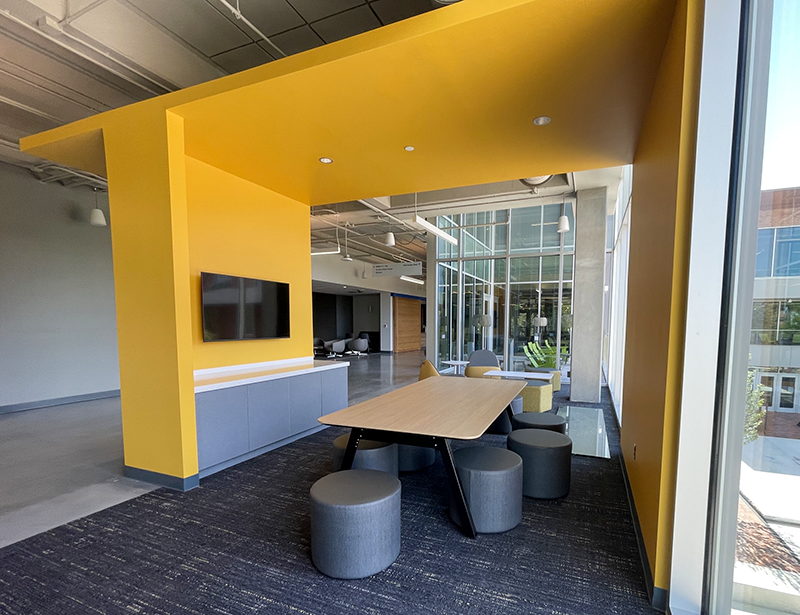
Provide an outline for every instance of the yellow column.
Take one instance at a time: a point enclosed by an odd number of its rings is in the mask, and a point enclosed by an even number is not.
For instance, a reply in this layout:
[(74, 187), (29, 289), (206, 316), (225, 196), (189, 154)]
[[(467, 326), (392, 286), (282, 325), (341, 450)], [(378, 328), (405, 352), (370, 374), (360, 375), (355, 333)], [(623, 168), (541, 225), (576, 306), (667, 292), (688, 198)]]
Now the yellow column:
[(189, 260), (183, 119), (158, 106), (140, 105), (115, 115), (103, 128), (108, 175), (118, 337), (125, 467), (127, 475), (183, 489), (198, 485), (198, 469), (192, 356)]

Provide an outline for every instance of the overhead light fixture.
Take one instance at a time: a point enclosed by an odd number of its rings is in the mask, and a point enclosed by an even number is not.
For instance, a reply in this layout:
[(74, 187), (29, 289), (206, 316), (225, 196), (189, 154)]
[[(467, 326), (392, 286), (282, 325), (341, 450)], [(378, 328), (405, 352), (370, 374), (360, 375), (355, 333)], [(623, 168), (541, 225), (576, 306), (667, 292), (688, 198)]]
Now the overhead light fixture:
[(107, 226), (107, 222), (103, 211), (99, 208), (97, 198), (97, 190), (95, 187), (94, 191), (95, 197), (95, 208), (91, 212), (89, 221), (92, 226), (103, 227)]
[(364, 262), (364, 267), (362, 273), (362, 279), (367, 279), (368, 277), (366, 270), (366, 262)]
[(332, 164), (334, 160), (328, 157), (322, 157), (318, 159), (320, 160), (319, 161), (324, 164)]
[(565, 204), (562, 203), (561, 215), (558, 220), (558, 224), (557, 233), (565, 233), (570, 230), (568, 217), (565, 214)]
[(421, 285), (424, 285), (424, 280), (403, 275), (401, 275), (400, 278), (402, 280), (413, 283)]
[(416, 149), (412, 146), (408, 145), (409, 146), (405, 146), (404, 149), (405, 151), (410, 152), (414, 151)]
[(353, 260), (349, 254), (348, 245), (348, 238), (347, 223), (345, 223), (345, 255), (342, 259), (342, 261), (348, 262), (352, 262), (352, 259)]
[(388, 247), (393, 247), (396, 243), (394, 233), (390, 231), (386, 233), (384, 240), (384, 245)]
[(547, 325), (548, 319), (545, 317), (538, 317), (538, 316), (533, 318), (533, 325), (536, 327), (546, 327)]
[(458, 239), (452, 236), (448, 233), (432, 224), (420, 216), (419, 215), (415, 215), (412, 222), (424, 230), (431, 233), (444, 240), (454, 245), (458, 245)]
[(542, 115), (544, 116), (539, 116), (534, 119), (533, 123), (538, 126), (543, 126), (548, 124), (551, 122), (551, 118), (548, 116)]
[(337, 246), (336, 250), (331, 250), (314, 252), (314, 251), (311, 252), (311, 256), (322, 255), (332, 255), (341, 253), (341, 247)]
[(545, 175), (539, 176), (525, 178), (521, 178), (519, 181), (525, 185), (529, 187), (536, 188), (544, 184), (548, 181), (554, 176), (551, 175)]

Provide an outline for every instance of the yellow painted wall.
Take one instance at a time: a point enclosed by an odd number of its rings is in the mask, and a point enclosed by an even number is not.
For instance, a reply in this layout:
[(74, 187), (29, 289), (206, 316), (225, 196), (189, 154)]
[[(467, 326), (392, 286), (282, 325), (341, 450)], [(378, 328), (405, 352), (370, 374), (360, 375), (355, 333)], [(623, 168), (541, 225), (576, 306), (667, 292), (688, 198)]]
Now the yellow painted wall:
[[(687, 276), (687, 266), (698, 74), (701, 3), (695, 0), (681, 0), (677, 5), (670, 34), (634, 160), (628, 302), (621, 444), (655, 587), (668, 589), (671, 550), (677, 444)], [(635, 460), (632, 453), (635, 444), (637, 452)]]
[[(186, 161), (189, 237), (189, 269), (191, 285), (192, 336), (194, 368), (198, 369), (311, 356), (313, 352), (309, 210), (308, 206), (187, 156)], [(200, 286), (200, 271), (220, 273), (290, 283), (290, 339), (236, 341), (203, 343)]]

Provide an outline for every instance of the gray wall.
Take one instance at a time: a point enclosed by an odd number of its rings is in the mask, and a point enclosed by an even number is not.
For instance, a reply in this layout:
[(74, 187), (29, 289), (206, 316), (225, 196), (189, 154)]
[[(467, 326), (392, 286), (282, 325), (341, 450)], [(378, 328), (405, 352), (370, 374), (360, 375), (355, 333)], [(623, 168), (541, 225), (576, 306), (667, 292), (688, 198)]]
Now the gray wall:
[[(94, 204), (94, 195), (89, 188), (66, 188), (58, 185), (38, 183), (26, 170), (0, 163), (0, 407), (119, 389), (119, 380), (110, 227), (93, 227), (87, 223)], [(107, 196), (99, 194), (101, 208), (108, 214)]]
[(372, 294), (353, 296), (353, 331), (356, 336), (363, 331), (380, 331), (380, 294)]

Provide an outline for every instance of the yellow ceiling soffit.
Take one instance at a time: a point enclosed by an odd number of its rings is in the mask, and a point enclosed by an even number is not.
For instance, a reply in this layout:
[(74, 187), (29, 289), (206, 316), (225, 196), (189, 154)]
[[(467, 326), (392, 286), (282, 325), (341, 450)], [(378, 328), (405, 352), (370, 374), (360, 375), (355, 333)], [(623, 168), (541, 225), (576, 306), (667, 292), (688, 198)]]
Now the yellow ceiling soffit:
[[(23, 151), (96, 172), (103, 141), (75, 139), (82, 133), (96, 131), (109, 121), (134, 123), (138, 107), (155, 104), (185, 117), (186, 154), (310, 205), (368, 197), (453, 187), (550, 173), (607, 167), (631, 162), (672, 17), (675, 0), (491, 0), (467, 1), (231, 76), (122, 108), (24, 139)], [(540, 114), (554, 118), (548, 126), (536, 127), (531, 121)], [(319, 157), (332, 157), (334, 164), (322, 165)]]

